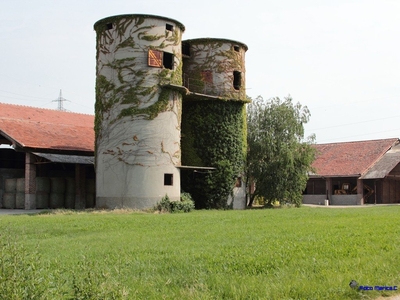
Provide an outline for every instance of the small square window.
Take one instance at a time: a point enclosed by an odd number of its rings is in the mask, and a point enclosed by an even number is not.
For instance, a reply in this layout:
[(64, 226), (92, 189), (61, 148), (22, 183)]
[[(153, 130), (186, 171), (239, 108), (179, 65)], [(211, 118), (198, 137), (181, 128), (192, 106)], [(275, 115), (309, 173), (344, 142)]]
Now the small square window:
[(190, 44), (186, 42), (182, 42), (182, 55), (190, 56)]
[(164, 176), (164, 185), (167, 186), (172, 186), (173, 184), (173, 174), (171, 174), (165, 173)]
[(240, 47), (236, 45), (233, 47), (236, 52), (239, 52), (240, 48)]
[(173, 70), (174, 66), (174, 55), (171, 53), (161, 51), (157, 50), (149, 49), (148, 52), (148, 66), (162, 68), (162, 67)]
[(106, 25), (106, 29), (109, 30), (113, 28), (113, 24), (111, 23), (107, 23)]
[(169, 24), (166, 24), (166, 30), (171, 31), (173, 31), (173, 25)]

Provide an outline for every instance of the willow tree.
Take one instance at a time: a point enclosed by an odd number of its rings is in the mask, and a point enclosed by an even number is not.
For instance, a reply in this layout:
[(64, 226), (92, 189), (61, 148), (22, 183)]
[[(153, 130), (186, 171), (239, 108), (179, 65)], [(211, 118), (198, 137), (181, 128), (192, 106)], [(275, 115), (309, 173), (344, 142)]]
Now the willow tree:
[(248, 205), (251, 207), (256, 197), (262, 198), (267, 206), (278, 200), (282, 204), (288, 203), (300, 206), (302, 199), (302, 193), (306, 186), (308, 176), (308, 172), (312, 170), (311, 165), (315, 157), (315, 152), (313, 146), (315, 135), (304, 138), (304, 125), (309, 121), (310, 113), (307, 107), (293, 101), (290, 96), (282, 100), (276, 97), (266, 101), (261, 97), (256, 98), (252, 103), (247, 106), (247, 140), (248, 148), (245, 172), (247, 180), (247, 185), (254, 184), (254, 189), (250, 195)]

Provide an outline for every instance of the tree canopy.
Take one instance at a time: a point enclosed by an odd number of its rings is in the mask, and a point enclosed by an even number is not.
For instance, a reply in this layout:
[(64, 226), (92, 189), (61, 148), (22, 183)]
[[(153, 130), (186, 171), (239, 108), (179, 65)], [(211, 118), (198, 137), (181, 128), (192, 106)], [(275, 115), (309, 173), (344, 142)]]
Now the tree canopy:
[(245, 172), (247, 184), (254, 183), (254, 191), (252, 191), (248, 205), (252, 206), (255, 197), (261, 197), (266, 205), (270, 205), (277, 200), (282, 204), (289, 203), (300, 206), (302, 199), (302, 193), (305, 188), (308, 177), (308, 172), (312, 170), (311, 165), (315, 157), (315, 151), (312, 146), (316, 136), (304, 137), (304, 125), (309, 121), (310, 115), (309, 109), (299, 103), (294, 103), (290, 96), (283, 99), (273, 98), (266, 101), (261, 97), (257, 97), (247, 108), (247, 144), (248, 148)]

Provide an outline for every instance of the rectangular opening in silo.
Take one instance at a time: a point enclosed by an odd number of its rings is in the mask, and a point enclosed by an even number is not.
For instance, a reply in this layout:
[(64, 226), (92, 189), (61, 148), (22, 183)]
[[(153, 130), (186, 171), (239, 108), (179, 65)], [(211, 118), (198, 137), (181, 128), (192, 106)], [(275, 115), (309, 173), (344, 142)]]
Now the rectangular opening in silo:
[(109, 30), (113, 28), (113, 24), (111, 23), (107, 23), (106, 25), (106, 29)]
[(166, 30), (171, 31), (173, 31), (173, 25), (169, 24), (166, 24)]
[(164, 52), (163, 55), (163, 66), (166, 68), (173, 70), (174, 62), (174, 57), (172, 53)]
[(165, 173), (164, 176), (164, 185), (167, 186), (172, 186), (173, 184), (173, 174)]
[(239, 52), (240, 48), (239, 46), (235, 45), (234, 48), (235, 51), (238, 52)]
[(183, 42), (182, 45), (182, 55), (189, 56), (190, 56), (190, 44), (186, 42)]
[(241, 72), (237, 71), (234, 71), (233, 74), (233, 83), (234, 89), (239, 90), (241, 86)]

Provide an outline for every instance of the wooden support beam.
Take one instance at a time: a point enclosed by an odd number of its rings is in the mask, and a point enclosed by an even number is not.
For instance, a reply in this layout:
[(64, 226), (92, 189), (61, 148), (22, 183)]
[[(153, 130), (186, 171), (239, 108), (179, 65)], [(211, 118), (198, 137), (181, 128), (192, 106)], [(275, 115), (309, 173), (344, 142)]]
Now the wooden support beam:
[(36, 209), (36, 171), (35, 158), (33, 154), (27, 152), (25, 156), (25, 209)]

